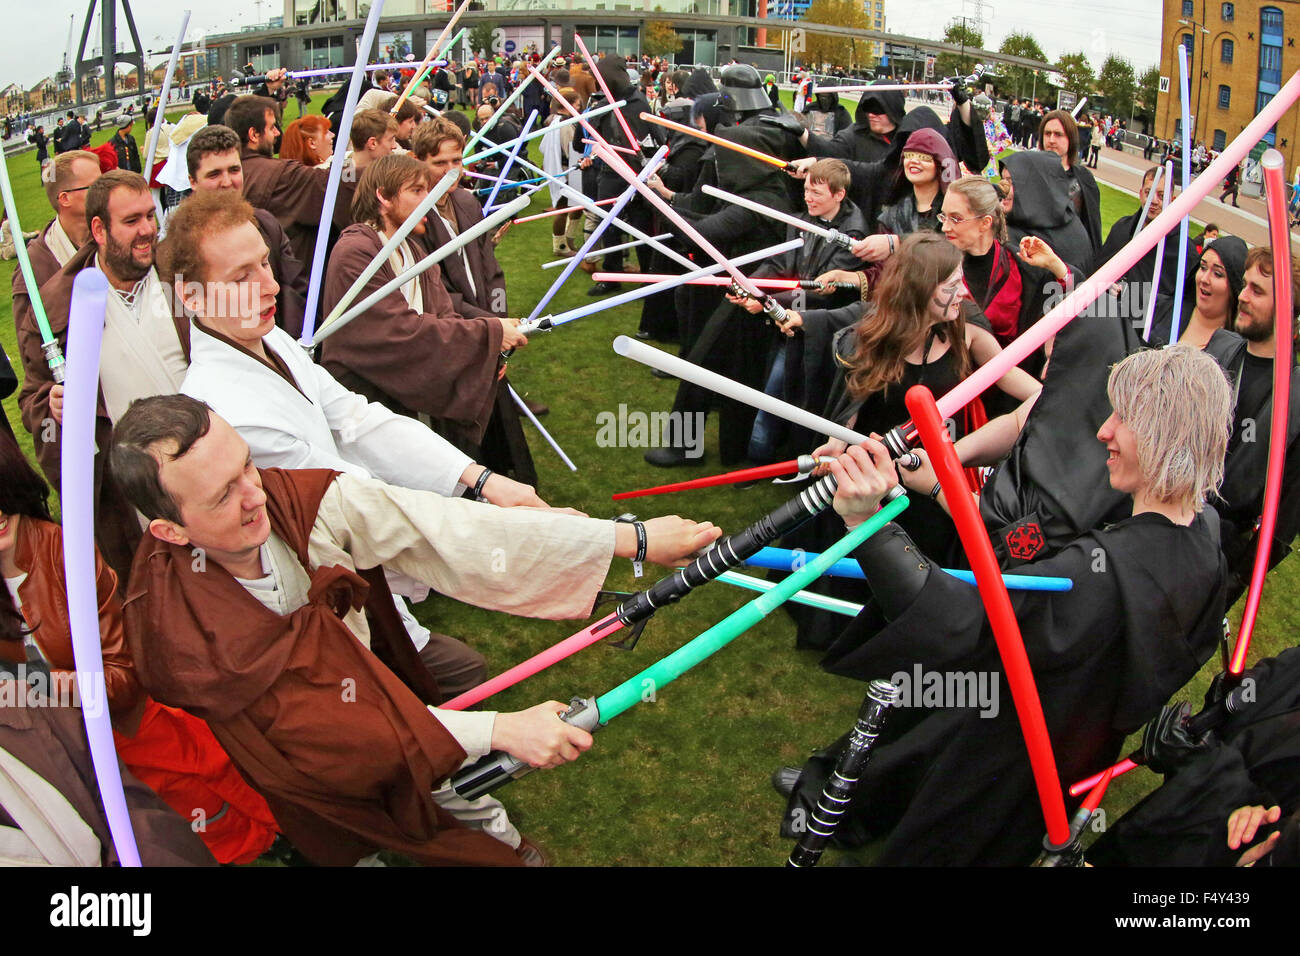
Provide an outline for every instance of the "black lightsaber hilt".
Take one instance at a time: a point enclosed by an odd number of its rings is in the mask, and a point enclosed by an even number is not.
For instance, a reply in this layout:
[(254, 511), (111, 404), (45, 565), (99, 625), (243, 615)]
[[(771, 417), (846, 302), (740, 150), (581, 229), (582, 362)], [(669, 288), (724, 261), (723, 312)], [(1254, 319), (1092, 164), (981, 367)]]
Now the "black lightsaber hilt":
[(890, 682), (878, 679), (871, 682), (846, 746), (825, 786), (803, 834), (791, 853), (786, 865), (790, 867), (810, 867), (816, 865), (850, 805), (875, 743), (884, 726), (889, 710), (898, 699), (899, 689)]
[[(516, 328), (526, 336), (539, 332), (550, 331), (553, 327), (552, 316), (548, 314), (531, 323), (527, 322), (522, 323)], [(515, 351), (514, 346), (500, 352), (500, 360), (504, 362), (508, 361)]]
[(650, 616), (659, 608), (678, 601), (696, 587), (716, 578), (726, 571), (739, 567), (748, 558), (818, 514), (831, 504), (838, 484), (833, 476), (826, 475), (774, 510), (741, 531), (721, 539), (688, 566), (678, 569), (649, 588), (633, 595), (622, 602), (614, 613), (628, 627)]
[[(450, 783), (457, 795), (467, 800), (473, 800), (492, 792), (509, 782), (532, 772), (535, 768), (503, 751), (493, 751), (476, 762), (452, 775)], [(600, 724), (599, 713), (594, 700), (574, 697), (568, 710), (559, 718), (589, 732), (594, 732)]]
[(900, 459), (909, 453), (911, 449), (920, 444), (919, 432), (914, 423), (909, 420), (904, 423), (891, 429), (883, 437), (883, 442), (892, 459)]
[[(799, 280), (799, 288), (803, 290), (807, 290), (814, 291), (819, 290), (824, 286), (814, 280)], [(857, 283), (842, 281), (828, 283), (830, 288), (837, 289), (859, 289)]]

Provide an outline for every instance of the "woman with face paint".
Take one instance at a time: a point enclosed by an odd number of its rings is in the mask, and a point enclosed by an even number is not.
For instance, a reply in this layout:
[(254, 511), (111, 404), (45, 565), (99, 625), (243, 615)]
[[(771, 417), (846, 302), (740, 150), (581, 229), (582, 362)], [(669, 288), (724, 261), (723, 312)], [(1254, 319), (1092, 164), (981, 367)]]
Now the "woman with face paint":
[[(977, 312), (965, 298), (960, 251), (934, 233), (916, 233), (903, 239), (896, 254), (889, 259), (875, 288), (873, 302), (844, 307), (861, 315), (857, 324), (842, 329), (832, 338), (831, 361), (835, 376), (823, 416), (865, 434), (883, 431), (910, 417), (903, 402), (908, 387), (924, 383), (938, 397), (946, 393), (1002, 349), (984, 326), (966, 320)], [(930, 554), (947, 557), (956, 540), (952, 525), (937, 503), (923, 495), (916, 495), (901, 521)], [(826, 647), (843, 626), (832, 614), (786, 605), (799, 624), (799, 646)], [(806, 524), (786, 539), (784, 546), (818, 552), (842, 536), (831, 513)], [(1018, 403), (1036, 393), (1040, 386), (1031, 376), (1015, 368), (997, 383)], [(869, 596), (862, 581), (823, 579), (813, 589), (859, 603)], [(960, 414), (955, 421), (955, 439), (980, 422), (974, 407), (970, 418)], [(831, 439), (813, 453), (818, 456), (842, 454), (845, 443)]]

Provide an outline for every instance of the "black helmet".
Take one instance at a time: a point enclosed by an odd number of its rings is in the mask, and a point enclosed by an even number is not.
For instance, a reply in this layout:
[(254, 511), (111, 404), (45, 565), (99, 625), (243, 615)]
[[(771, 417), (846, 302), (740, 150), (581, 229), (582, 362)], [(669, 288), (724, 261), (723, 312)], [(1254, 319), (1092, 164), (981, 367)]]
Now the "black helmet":
[(762, 80), (756, 68), (749, 64), (732, 64), (722, 70), (719, 87), (723, 97), (723, 108), (742, 113), (773, 108), (767, 92), (763, 88)]

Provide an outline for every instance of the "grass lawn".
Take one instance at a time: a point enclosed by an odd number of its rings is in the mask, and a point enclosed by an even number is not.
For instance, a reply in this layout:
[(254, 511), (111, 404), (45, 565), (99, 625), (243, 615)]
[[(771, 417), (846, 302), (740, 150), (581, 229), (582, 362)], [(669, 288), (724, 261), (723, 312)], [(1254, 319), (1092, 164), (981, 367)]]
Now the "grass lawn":
[[(779, 865), (791, 848), (776, 832), (782, 802), (767, 783), (770, 772), (780, 764), (795, 763), (851, 727), (866, 686), (821, 672), (815, 655), (793, 650), (793, 628), (779, 611), (709, 660), (598, 733), (594, 749), (572, 766), (528, 777), (500, 792), (517, 826), (548, 848), (555, 863), (571, 865)], [(704, 462), (666, 474), (643, 463), (642, 449), (597, 447), (597, 415), (626, 404), (630, 410), (668, 411), (676, 383), (653, 378), (647, 368), (617, 357), (609, 347), (614, 336), (634, 332), (639, 318), (639, 303), (598, 314), (537, 337), (511, 361), (511, 378), (520, 392), (551, 405), (544, 423), (579, 468), (572, 474), (538, 436), (530, 436), (542, 494), (549, 502), (611, 517), (623, 511), (607, 497), (613, 492), (718, 472), (716, 417), (711, 415)], [(753, 596), (716, 582), (653, 617), (634, 652), (594, 646), (491, 700), (492, 706), (509, 711), (545, 700), (602, 694), (698, 634)], [(486, 655), (494, 674), (576, 631), (579, 623), (526, 620), (474, 609), (446, 598), (421, 605), (419, 616), (432, 628), (467, 640)], [(791, 495), (781, 486), (761, 485), (750, 489), (720, 488), (633, 503), (642, 516), (675, 511), (737, 531)], [(512, 314), (526, 314), (560, 271), (538, 268), (551, 258), (548, 220), (515, 226), (498, 251), (507, 273)], [(1292, 559), (1272, 575), (1256, 631), (1253, 657), (1278, 652), (1295, 629), (1298, 562)], [(33, 151), (10, 160), (10, 172), (23, 226), (31, 231), (52, 215), (40, 186)], [(1155, 785), (1157, 777), (1141, 769), (1114, 783), (1103, 806), (1113, 819)], [(587, 302), (588, 277), (578, 271), (548, 308), (557, 311)], [(1102, 185), (1104, 225), (1136, 209), (1135, 200)], [(0, 344), (17, 361), (8, 296), (0, 304)], [(628, 561), (616, 561), (608, 586), (628, 590), (655, 579), (634, 581)], [(1197, 701), (1217, 666), (1209, 664), (1188, 688)], [(8, 284), (15, 262), (0, 263), (0, 280)], [(4, 402), (11, 422), (20, 422), (12, 397)], [(532, 211), (542, 211), (547, 200), (541, 192)], [(16, 428), (30, 455), (31, 436)]]

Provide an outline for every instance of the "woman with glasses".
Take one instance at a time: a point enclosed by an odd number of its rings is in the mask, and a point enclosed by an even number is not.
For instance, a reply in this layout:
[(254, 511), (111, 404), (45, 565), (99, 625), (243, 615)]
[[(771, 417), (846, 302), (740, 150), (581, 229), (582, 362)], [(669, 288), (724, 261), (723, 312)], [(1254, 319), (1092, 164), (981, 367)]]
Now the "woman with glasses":
[[(964, 289), (987, 321), (994, 337), (1002, 347), (1010, 343), (1062, 299), (1077, 277), (1048, 244), (1037, 238), (1027, 237), (1016, 247), (1009, 246), (1001, 194), (991, 183), (978, 176), (966, 176), (951, 185), (946, 193), (940, 219), (944, 236), (962, 255)], [(1042, 348), (1019, 366), (1037, 378), (1046, 359)], [(988, 409), (991, 416), (1011, 409), (997, 401)]]
[[(966, 320), (974, 310), (965, 302), (960, 250), (933, 233), (916, 233), (905, 238), (884, 267), (871, 302), (854, 304), (834, 312), (860, 314), (860, 321), (834, 334), (828, 368), (835, 374), (824, 416), (864, 434), (881, 433), (909, 419), (903, 396), (912, 385), (925, 384), (938, 398), (1002, 350), (988, 330)], [(919, 494), (900, 521), (929, 554), (947, 556), (956, 539), (951, 523), (933, 499)], [(799, 622), (798, 646), (826, 647), (843, 627), (832, 614), (787, 606)], [(785, 546), (819, 552), (843, 535), (829, 511), (787, 537)], [(1019, 403), (1037, 392), (1041, 386), (1027, 373), (1013, 368), (997, 384)], [(814, 589), (859, 603), (869, 597), (864, 582), (825, 578)], [(957, 416), (955, 439), (982, 422), (973, 408), (971, 417)], [(817, 456), (837, 456), (845, 450), (845, 442), (829, 440), (813, 453)]]

